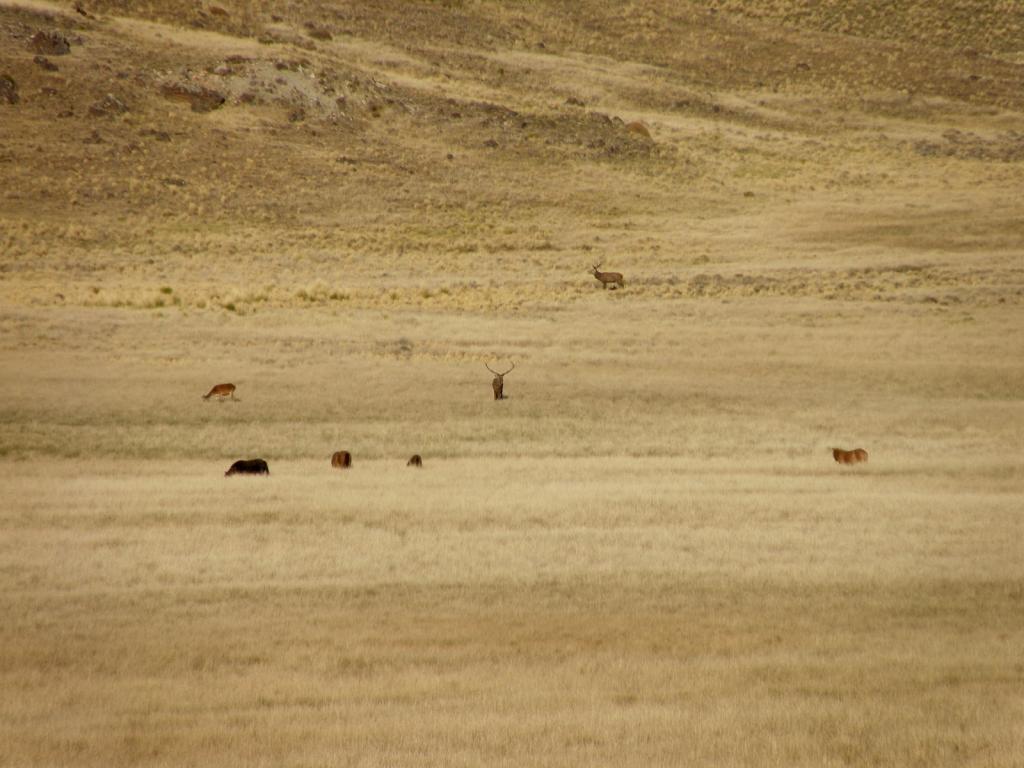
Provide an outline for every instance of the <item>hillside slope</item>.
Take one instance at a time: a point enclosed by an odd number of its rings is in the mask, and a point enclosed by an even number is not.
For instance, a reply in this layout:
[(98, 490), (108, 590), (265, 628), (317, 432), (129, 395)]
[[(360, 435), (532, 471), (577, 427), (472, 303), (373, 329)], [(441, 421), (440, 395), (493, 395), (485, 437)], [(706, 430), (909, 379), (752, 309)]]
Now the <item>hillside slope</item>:
[[(463, 310), (560, 305), (590, 294), (585, 269), (597, 262), (630, 272), (633, 291), (653, 299), (752, 294), (1020, 302), (1024, 232), (1018, 194), (1024, 166), (1024, 67), (1015, 48), (1024, 10), (995, 1), (935, 11), (926, 2), (883, 13), (858, 4), (643, 3), (624, 9), (613, 3), (364, 3), (333, 10), (311, 3), (100, 2), (77, 6), (29, 0), (0, 5), (0, 73), (10, 76), (14, 103), (0, 102), (1, 295), (5, 302), (150, 307), (175, 299), (181, 306), (247, 312), (266, 306), (348, 301), (361, 306), (416, 305)], [(40, 54), (59, 37), (70, 45), (66, 55)]]

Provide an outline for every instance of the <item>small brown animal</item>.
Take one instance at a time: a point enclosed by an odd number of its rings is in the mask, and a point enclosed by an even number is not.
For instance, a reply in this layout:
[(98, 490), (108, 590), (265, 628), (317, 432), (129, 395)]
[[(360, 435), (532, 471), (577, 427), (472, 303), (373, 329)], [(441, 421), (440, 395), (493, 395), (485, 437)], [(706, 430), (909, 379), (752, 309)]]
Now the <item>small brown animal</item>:
[(651, 135), (646, 125), (640, 121), (635, 121), (624, 125), (627, 131), (638, 135), (650, 140), (652, 139)]
[(336, 451), (331, 458), (331, 467), (342, 469), (350, 468), (352, 464), (352, 457), (350, 452), (346, 451)]
[(261, 459), (251, 459), (249, 460), (241, 460), (235, 461), (229, 469), (225, 472), (225, 476), (231, 476), (235, 474), (246, 474), (269, 475), (269, 469), (265, 460)]
[(419, 454), (415, 454), (407, 461), (407, 466), (422, 468), (422, 459)]
[(855, 464), (868, 461), (868, 453), (863, 449), (856, 449), (848, 451), (843, 449), (833, 448), (832, 451), (833, 457), (836, 462), (842, 464)]
[(600, 262), (592, 267), (590, 273), (601, 282), (603, 288), (607, 289), (609, 283), (617, 286), (621, 288), (624, 287), (623, 274), (614, 272), (599, 272)]
[(485, 362), (485, 367), (492, 373), (496, 375), (492, 382), (492, 387), (495, 400), (499, 400), (504, 399), (503, 390), (503, 377), (512, 371), (515, 366), (514, 361), (511, 368), (501, 374), (491, 369)]
[(234, 393), (236, 388), (234, 384), (228, 383), (215, 385), (205, 396), (204, 394), (203, 399), (208, 399), (212, 396), (216, 396), (224, 398), (230, 397), (231, 399), (236, 400)]

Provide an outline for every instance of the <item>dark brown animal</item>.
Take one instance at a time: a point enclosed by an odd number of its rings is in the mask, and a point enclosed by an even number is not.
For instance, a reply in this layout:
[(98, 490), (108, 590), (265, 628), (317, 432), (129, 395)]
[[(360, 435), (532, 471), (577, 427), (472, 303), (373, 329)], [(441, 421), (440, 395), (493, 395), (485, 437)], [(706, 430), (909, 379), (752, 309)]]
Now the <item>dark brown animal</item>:
[(231, 399), (236, 400), (234, 393), (236, 388), (234, 384), (228, 383), (215, 385), (205, 396), (204, 394), (203, 399), (208, 399), (213, 396), (224, 398), (230, 397)]
[(352, 456), (350, 452), (346, 451), (336, 451), (331, 458), (331, 467), (342, 469), (350, 468), (352, 464)]
[(515, 363), (513, 362), (511, 368), (502, 373), (497, 372), (492, 369), (485, 362), (485, 367), (492, 373), (496, 375), (492, 382), (492, 387), (495, 400), (499, 400), (504, 399), (503, 390), (503, 378), (514, 369)]
[(251, 459), (249, 460), (239, 460), (234, 462), (226, 473), (225, 471), (225, 476), (230, 476), (236, 474), (244, 474), (269, 475), (269, 469), (265, 460), (261, 459)]
[(833, 457), (836, 462), (842, 464), (856, 464), (868, 461), (868, 453), (863, 449), (856, 449), (848, 451), (843, 449), (833, 448), (832, 451)]
[(606, 290), (609, 284), (616, 285), (621, 288), (624, 287), (623, 274), (614, 272), (599, 272), (600, 262), (592, 267), (590, 273), (601, 283), (603, 288)]
[(415, 454), (407, 461), (407, 466), (422, 468), (422, 459), (419, 454)]

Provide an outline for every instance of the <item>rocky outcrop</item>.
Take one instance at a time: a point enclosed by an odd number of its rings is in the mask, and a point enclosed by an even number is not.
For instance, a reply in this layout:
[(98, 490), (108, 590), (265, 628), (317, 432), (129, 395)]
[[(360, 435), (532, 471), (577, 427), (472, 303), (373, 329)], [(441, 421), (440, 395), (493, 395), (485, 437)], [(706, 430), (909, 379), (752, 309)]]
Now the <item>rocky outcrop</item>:
[(224, 104), (225, 98), (221, 93), (205, 87), (180, 83), (168, 83), (161, 86), (161, 93), (166, 99), (188, 103), (193, 111), (201, 113), (213, 111)]
[(114, 95), (109, 93), (100, 100), (91, 105), (89, 109), (89, 114), (98, 117), (106, 117), (120, 115), (129, 111), (129, 107), (120, 99)]
[(18, 86), (14, 79), (8, 74), (0, 76), (0, 104), (17, 104), (20, 99), (18, 92)]
[(46, 55), (65, 55), (70, 53), (70, 44), (66, 38), (58, 32), (54, 31), (49, 32), (43, 31), (39, 31), (29, 40), (29, 49), (36, 53)]

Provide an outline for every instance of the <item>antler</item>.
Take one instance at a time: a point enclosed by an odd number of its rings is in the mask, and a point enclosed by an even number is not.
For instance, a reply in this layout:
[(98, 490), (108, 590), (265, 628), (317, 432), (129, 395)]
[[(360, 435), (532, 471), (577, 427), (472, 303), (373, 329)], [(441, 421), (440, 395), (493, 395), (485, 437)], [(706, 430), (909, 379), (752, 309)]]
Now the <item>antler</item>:
[(508, 374), (514, 369), (515, 365), (514, 360), (511, 368), (504, 372), (500, 373), (491, 369), (489, 365), (485, 362), (485, 366), (489, 371), (497, 376), (503, 376)]

